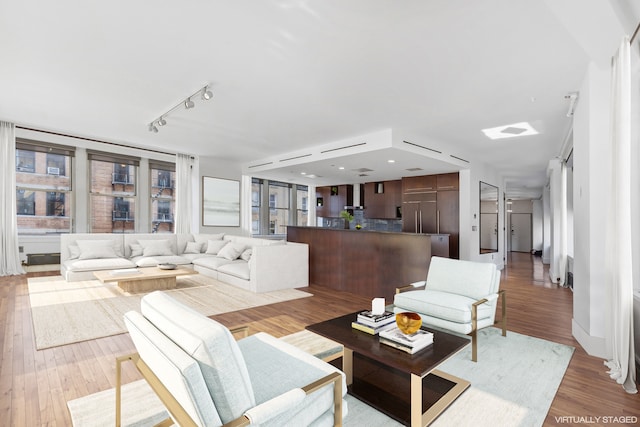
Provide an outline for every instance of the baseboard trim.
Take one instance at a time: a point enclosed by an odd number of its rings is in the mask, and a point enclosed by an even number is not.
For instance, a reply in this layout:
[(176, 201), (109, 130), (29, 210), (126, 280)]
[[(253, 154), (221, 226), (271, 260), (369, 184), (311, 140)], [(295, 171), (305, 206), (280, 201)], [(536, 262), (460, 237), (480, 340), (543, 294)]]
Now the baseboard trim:
[(572, 318), (572, 335), (577, 340), (580, 345), (589, 355), (606, 359), (611, 357), (607, 355), (606, 346), (606, 341), (604, 337), (595, 337), (590, 335)]

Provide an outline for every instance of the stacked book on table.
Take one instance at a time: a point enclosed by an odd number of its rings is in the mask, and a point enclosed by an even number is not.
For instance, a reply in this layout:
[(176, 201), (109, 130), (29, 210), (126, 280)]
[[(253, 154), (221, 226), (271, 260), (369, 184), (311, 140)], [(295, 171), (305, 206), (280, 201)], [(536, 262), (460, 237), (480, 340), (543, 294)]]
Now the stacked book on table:
[(379, 336), (381, 343), (391, 346), (411, 354), (413, 354), (429, 346), (433, 343), (433, 333), (420, 329), (412, 334), (404, 334), (401, 330), (396, 327), (380, 332)]
[(387, 311), (381, 314), (374, 314), (370, 311), (363, 311), (358, 314), (356, 320), (352, 322), (352, 328), (374, 335), (378, 334), (382, 331), (395, 327), (395, 315), (393, 312)]

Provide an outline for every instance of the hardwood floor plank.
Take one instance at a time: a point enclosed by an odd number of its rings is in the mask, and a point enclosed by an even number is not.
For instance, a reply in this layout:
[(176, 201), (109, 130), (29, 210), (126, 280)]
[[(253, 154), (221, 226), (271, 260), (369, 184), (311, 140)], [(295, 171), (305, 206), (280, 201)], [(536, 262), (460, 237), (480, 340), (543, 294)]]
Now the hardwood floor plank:
[[(27, 277), (55, 275), (59, 272), (40, 272), (22, 276), (0, 277), (0, 418), (5, 425), (22, 426), (70, 426), (71, 420), (66, 405), (67, 401), (115, 386), (115, 357), (136, 351), (127, 333), (39, 351), (35, 349), (28, 296)], [(640, 423), (640, 395), (630, 395), (609, 378), (602, 360), (588, 355), (571, 335), (573, 293), (569, 289), (559, 288), (548, 280), (548, 267), (543, 265), (540, 259), (527, 254), (511, 253), (507, 268), (502, 272), (501, 288), (507, 290), (508, 330), (573, 346), (576, 350), (546, 418), (544, 426), (567, 425), (555, 417), (632, 416)], [(212, 316), (217, 320), (229, 327), (248, 325), (251, 333), (266, 332), (278, 337), (302, 330), (307, 325), (369, 307), (371, 299), (312, 285), (308, 290), (313, 297)], [(133, 366), (125, 363), (123, 367), (123, 382), (127, 383), (141, 378)], [(571, 425), (594, 426), (587, 423), (572, 423)]]

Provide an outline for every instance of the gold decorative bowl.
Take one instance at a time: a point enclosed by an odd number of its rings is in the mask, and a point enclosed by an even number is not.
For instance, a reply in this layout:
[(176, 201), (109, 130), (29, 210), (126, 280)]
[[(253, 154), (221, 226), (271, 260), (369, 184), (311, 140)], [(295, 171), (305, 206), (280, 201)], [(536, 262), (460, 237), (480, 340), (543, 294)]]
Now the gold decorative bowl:
[(422, 323), (422, 319), (419, 314), (412, 312), (403, 312), (396, 314), (396, 323), (399, 329), (405, 334), (411, 334), (417, 331), (421, 327)]

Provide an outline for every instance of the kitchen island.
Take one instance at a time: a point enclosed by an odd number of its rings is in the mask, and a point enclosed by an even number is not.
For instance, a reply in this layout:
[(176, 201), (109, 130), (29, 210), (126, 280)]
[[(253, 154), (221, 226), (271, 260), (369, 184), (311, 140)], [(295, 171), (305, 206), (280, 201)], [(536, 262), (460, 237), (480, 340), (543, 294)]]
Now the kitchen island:
[(392, 302), (396, 287), (403, 286), (416, 281), (425, 280), (432, 255), (447, 256), (449, 250), (448, 235), (440, 234), (427, 234), (403, 233), (312, 227), (288, 226), (287, 231), (287, 241), (309, 244), (309, 283), (369, 297), (384, 297), (388, 304)]

